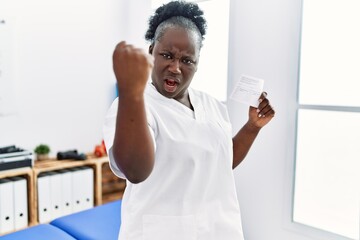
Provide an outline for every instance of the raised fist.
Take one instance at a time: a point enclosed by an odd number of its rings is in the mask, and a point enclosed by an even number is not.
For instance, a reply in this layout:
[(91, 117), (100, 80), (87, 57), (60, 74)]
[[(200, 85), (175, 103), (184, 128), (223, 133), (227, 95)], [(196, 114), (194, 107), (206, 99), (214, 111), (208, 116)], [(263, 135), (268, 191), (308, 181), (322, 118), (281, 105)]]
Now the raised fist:
[(132, 45), (127, 44), (125, 41), (121, 41), (116, 47), (113, 54), (113, 67), (118, 84), (119, 96), (127, 96), (136, 97), (142, 95), (144, 91), (145, 87), (150, 75), (153, 65), (153, 57), (147, 53), (142, 49), (136, 48)]

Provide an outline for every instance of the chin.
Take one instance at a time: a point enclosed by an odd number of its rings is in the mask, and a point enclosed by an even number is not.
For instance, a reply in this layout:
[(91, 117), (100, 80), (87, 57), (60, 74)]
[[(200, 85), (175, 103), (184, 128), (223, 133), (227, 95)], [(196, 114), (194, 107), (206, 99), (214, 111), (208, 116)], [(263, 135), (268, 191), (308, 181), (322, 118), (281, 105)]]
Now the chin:
[(168, 92), (163, 89), (162, 88), (162, 92), (160, 92), (162, 95), (168, 98), (175, 98), (177, 94), (177, 92), (173, 92), (173, 93)]

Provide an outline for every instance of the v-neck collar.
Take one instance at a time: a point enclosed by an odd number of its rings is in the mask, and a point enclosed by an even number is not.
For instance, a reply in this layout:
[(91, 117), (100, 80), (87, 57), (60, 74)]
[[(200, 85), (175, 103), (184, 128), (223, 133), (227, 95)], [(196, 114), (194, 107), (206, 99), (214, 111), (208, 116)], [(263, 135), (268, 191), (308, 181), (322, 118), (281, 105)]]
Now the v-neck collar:
[(199, 96), (196, 96), (196, 94), (193, 89), (189, 87), (188, 89), (190, 101), (194, 109), (195, 119), (203, 121), (205, 118), (205, 111), (202, 103), (200, 100)]

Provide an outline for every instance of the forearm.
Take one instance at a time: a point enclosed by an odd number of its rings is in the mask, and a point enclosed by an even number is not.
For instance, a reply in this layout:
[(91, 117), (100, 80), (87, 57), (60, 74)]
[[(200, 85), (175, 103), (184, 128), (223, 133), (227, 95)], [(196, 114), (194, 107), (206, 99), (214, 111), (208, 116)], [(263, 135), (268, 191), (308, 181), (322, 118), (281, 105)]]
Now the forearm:
[(246, 156), (249, 151), (259, 132), (261, 128), (252, 125), (248, 122), (243, 126), (233, 138), (233, 169), (237, 167), (242, 161)]
[(119, 101), (117, 118), (115, 135), (113, 147), (113, 154), (115, 161), (128, 180), (134, 183), (137, 183), (145, 180), (150, 174), (153, 168), (154, 162), (154, 147), (152, 138), (149, 132), (143, 96), (136, 98), (130, 97), (119, 97)]

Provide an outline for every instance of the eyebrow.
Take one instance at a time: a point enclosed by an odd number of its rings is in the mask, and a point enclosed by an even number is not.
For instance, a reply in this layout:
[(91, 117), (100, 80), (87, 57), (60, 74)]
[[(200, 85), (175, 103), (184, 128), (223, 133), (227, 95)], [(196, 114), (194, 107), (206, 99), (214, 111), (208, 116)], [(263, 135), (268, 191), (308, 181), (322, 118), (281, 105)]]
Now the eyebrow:
[[(196, 58), (196, 54), (194, 52), (193, 54), (189, 53), (181, 53), (182, 55), (182, 57), (195, 58)], [(163, 47), (165, 48), (159, 49), (159, 52), (168, 52), (172, 54), (175, 54), (173, 53), (174, 51), (167, 48), (167, 47)]]

